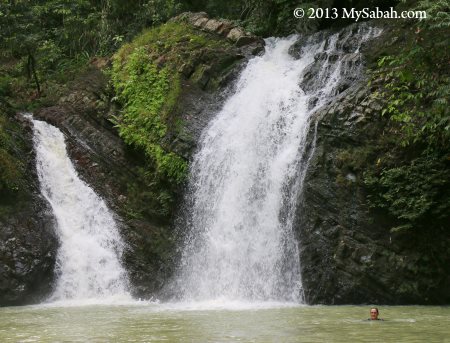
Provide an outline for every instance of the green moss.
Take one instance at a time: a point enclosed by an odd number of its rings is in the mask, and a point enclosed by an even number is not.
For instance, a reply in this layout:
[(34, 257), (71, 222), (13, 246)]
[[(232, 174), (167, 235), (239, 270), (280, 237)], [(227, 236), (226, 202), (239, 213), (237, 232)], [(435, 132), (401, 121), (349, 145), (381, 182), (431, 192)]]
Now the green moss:
[[(115, 119), (120, 134), (126, 143), (142, 149), (154, 165), (154, 169), (159, 176), (168, 179), (171, 184), (179, 184), (184, 180), (187, 170), (187, 164), (185, 160), (167, 147), (167, 137), (171, 135), (171, 130), (176, 130), (180, 127), (179, 118), (173, 114), (177, 111), (177, 104), (181, 91), (181, 77), (191, 76), (192, 82), (204, 85), (209, 81), (203, 77), (204, 71), (210, 68), (202, 62), (209, 60), (222, 62), (220, 58), (214, 58), (222, 54), (227, 66), (231, 65), (230, 56), (226, 54), (226, 49), (230, 48), (229, 43), (209, 34), (198, 31), (183, 23), (168, 23), (161, 26), (146, 30), (130, 43), (124, 45), (114, 56), (111, 75), (118, 101), (123, 105), (123, 110), (120, 116)], [(186, 71), (192, 68), (192, 72)]]
[[(141, 214), (131, 210), (128, 217), (133, 218), (140, 215), (163, 219), (170, 217), (180, 186), (186, 178), (188, 167), (186, 159), (174, 150), (173, 140), (182, 138), (188, 140), (182, 113), (183, 109), (178, 105), (183, 96), (189, 96), (189, 92), (196, 87), (206, 88), (219, 82), (223, 75), (239, 59), (233, 46), (220, 37), (197, 30), (184, 23), (169, 22), (161, 26), (145, 30), (131, 42), (122, 46), (114, 56), (110, 74), (117, 101), (123, 110), (114, 119), (120, 135), (128, 145), (145, 154), (145, 164), (138, 175), (146, 184), (145, 191), (140, 187), (128, 187), (129, 208), (142, 208)], [(191, 87), (181, 87), (187, 83)]]
[(144, 47), (137, 47), (128, 54), (125, 63), (121, 62), (120, 57), (115, 59), (112, 73), (114, 85), (118, 98), (123, 105), (122, 116), (116, 119), (120, 134), (127, 143), (143, 149), (150, 159), (155, 162), (157, 171), (176, 183), (182, 182), (184, 178), (186, 169), (186, 162), (174, 153), (166, 152), (160, 144), (167, 134), (167, 125), (165, 121), (167, 114), (175, 105), (179, 90), (179, 78), (177, 74), (170, 71), (168, 67), (160, 68), (154, 63)]
[(366, 164), (368, 159), (374, 154), (374, 149), (370, 146), (362, 146), (349, 150), (341, 150), (337, 155), (337, 164), (341, 171), (345, 174), (349, 172), (359, 172), (364, 170)]
[(18, 169), (20, 170), (18, 161), (11, 156), (8, 152), (3, 149), (0, 149), (0, 191), (16, 191), (19, 189), (19, 185), (18, 181), (20, 178), (20, 172), (18, 176)]

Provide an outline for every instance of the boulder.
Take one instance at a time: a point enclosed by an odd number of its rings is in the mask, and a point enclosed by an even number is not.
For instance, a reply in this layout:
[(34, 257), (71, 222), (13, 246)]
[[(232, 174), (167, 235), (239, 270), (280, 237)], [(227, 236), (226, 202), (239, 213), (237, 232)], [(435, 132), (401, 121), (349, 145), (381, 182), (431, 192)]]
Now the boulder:
[(169, 20), (172, 22), (184, 22), (194, 26), (194, 27), (202, 29), (207, 32), (213, 33), (225, 37), (234, 43), (239, 47), (243, 47), (250, 44), (256, 44), (261, 48), (255, 51), (260, 52), (264, 46), (264, 40), (259, 37), (247, 32), (241, 27), (237, 26), (231, 21), (223, 19), (209, 19), (207, 14), (204, 12), (185, 12)]

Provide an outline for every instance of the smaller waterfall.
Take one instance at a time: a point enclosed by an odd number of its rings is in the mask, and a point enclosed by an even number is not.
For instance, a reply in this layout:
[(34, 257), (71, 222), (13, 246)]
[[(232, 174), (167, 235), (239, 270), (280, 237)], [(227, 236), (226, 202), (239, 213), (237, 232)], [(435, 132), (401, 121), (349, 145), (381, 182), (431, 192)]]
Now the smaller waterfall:
[(57, 263), (56, 270), (58, 278), (55, 290), (49, 301), (72, 300), (87, 300), (101, 301), (114, 298), (120, 300), (131, 299), (127, 289), (128, 282), (126, 273), (120, 261), (124, 246), (111, 212), (101, 198), (84, 182), (79, 178), (71, 161), (68, 156), (63, 134), (59, 129), (42, 121), (34, 120), (29, 116), (34, 125), (34, 146), (36, 151), (37, 171), (41, 187), (41, 192), (50, 204), (57, 222), (57, 233), (59, 237), (60, 245), (57, 255)]

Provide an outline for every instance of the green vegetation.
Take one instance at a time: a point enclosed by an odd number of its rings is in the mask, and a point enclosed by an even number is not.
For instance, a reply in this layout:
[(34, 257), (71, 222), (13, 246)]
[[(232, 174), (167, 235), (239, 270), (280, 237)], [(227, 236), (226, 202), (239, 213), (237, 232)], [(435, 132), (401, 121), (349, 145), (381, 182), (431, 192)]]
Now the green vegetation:
[[(220, 61), (220, 53), (229, 46), (222, 41), (212, 39), (206, 34), (199, 34), (184, 25), (167, 24), (154, 29), (148, 29), (136, 37), (144, 28), (158, 26), (174, 15), (194, 8), (190, 2), (171, 0), (142, 0), (131, 2), (123, 0), (30, 0), (8, 1), (0, 1), (0, 25), (2, 33), (0, 37), (0, 96), (18, 110), (30, 110), (53, 105), (68, 92), (69, 82), (90, 70), (89, 64), (96, 61), (98, 56), (111, 56), (119, 47), (124, 46), (116, 55), (111, 73), (117, 101), (124, 109), (115, 119), (120, 134), (125, 141), (146, 155), (146, 164), (139, 173), (146, 184), (146, 190), (130, 188), (130, 192), (144, 192), (142, 196), (129, 196), (136, 203), (145, 198), (152, 216), (163, 218), (170, 212), (179, 187), (186, 175), (187, 167), (186, 160), (170, 149), (170, 139), (182, 129), (181, 119), (174, 115), (175, 107), (180, 91), (181, 78), (193, 74), (199, 83), (205, 71), (205, 62)], [(17, 190), (14, 173), (20, 170), (9, 150), (2, 145), (2, 189)], [(3, 124), (0, 130), (3, 139), (8, 135)], [(226, 69), (235, 60), (219, 65)], [(214, 79), (211, 83), (211, 88), (219, 81)], [(131, 43), (123, 44), (135, 38)]]
[[(309, 6), (316, 7), (311, 2), (288, 0), (246, 0), (248, 1), (232, 0), (227, 2), (215, 0), (201, 0), (199, 1), (193, 1), (193, 6), (195, 10), (204, 10), (214, 16), (229, 18), (245, 28), (249, 31), (262, 36), (285, 35), (306, 28), (308, 24), (308, 20), (296, 20), (293, 15), (294, 9), (300, 6)], [(319, 1), (319, 3), (325, 3), (325, 1)]]
[[(116, 96), (115, 101), (120, 104), (121, 112), (113, 119), (120, 135), (126, 143), (145, 154), (147, 163), (141, 174), (149, 187), (151, 194), (147, 197), (161, 217), (170, 213), (178, 187), (183, 183), (187, 174), (187, 161), (171, 149), (170, 142), (174, 134), (181, 135), (180, 129), (183, 125), (179, 113), (182, 109), (177, 106), (181, 90), (181, 82), (186, 79), (195, 84), (201, 79), (206, 67), (213, 61), (217, 68), (226, 69), (232, 61), (227, 50), (231, 48), (230, 44), (212, 35), (200, 32), (183, 23), (170, 22), (157, 27), (145, 30), (128, 44), (124, 44), (114, 56), (110, 76)], [(210, 70), (211, 84), (215, 84), (214, 75), (220, 76), (221, 70)]]
[(130, 43), (123, 46), (114, 57), (111, 77), (118, 101), (122, 104), (123, 110), (121, 116), (115, 118), (120, 135), (129, 144), (142, 149), (154, 164), (156, 172), (173, 184), (179, 184), (184, 180), (187, 170), (187, 163), (183, 158), (163, 147), (163, 143), (168, 133), (168, 128), (180, 91), (181, 83), (181, 77), (178, 70), (186, 65), (193, 65), (192, 52), (204, 49), (219, 49), (223, 43), (204, 34), (198, 33), (188, 26), (180, 23), (168, 23), (159, 27), (147, 30), (137, 37)]
[[(291, 11), (295, 1), (260, 1), (262, 0), (224, 2), (216, 0), (197, 1), (167, 0), (141, 0), (137, 1), (115, 0), (24, 0), (14, 1), (2, 0), (0, 4), (0, 44), (1, 48), (0, 53), (0, 96), (19, 95), (10, 97), (10, 102), (22, 109), (37, 101), (43, 102), (43, 105), (56, 101), (59, 85), (67, 83), (95, 56), (108, 56), (118, 49), (124, 42), (128, 42), (144, 28), (157, 26), (165, 22), (169, 18), (184, 11), (207, 10), (210, 14), (235, 20), (250, 30), (268, 35), (284, 31), (275, 27), (278, 21), (286, 26), (292, 24)], [(281, 21), (280, 17), (282, 11), (287, 21)]]
[(378, 62), (378, 67), (373, 74), (373, 82), (381, 84), (378, 97), (386, 102), (382, 114), (389, 117), (390, 121), (387, 134), (395, 138), (393, 143), (384, 147), (387, 151), (380, 158), (381, 166), (375, 170), (367, 170), (365, 180), (372, 192), (369, 199), (372, 206), (386, 209), (400, 224), (392, 230), (417, 229), (426, 229), (430, 221), (437, 223), (437, 227), (443, 227), (448, 224), (450, 209), (450, 113), (449, 109), (450, 91), (449, 47), (450, 26), (449, 5), (448, 1), (419, 1), (417, 8), (426, 10), (430, 19), (424, 20), (415, 26), (409, 25), (410, 34), (406, 45), (392, 54), (381, 57)]
[[(227, 2), (216, 0), (141, 0), (137, 1), (115, 0), (2, 0), (0, 4), (0, 63), (0, 97), (5, 98), (17, 108), (31, 108), (54, 104), (62, 93), (66, 84), (83, 70), (95, 56), (109, 56), (115, 53), (111, 75), (117, 101), (124, 110), (114, 119), (121, 137), (129, 144), (146, 154), (147, 164), (142, 173), (153, 188), (152, 198), (157, 198), (161, 213), (168, 213), (175, 189), (183, 182), (187, 169), (186, 161), (168, 147), (174, 130), (180, 130), (180, 118), (175, 115), (183, 78), (201, 84), (205, 74), (214, 74), (204, 60), (213, 60), (223, 71), (236, 60), (220, 56), (226, 44), (178, 23), (161, 24), (171, 17), (184, 11), (206, 11), (211, 16), (227, 18), (262, 36), (283, 35), (342, 25), (349, 22), (324, 20), (294, 19), (294, 8), (383, 6), (384, 2), (376, 0), (355, 4), (351, 1), (323, 0), (314, 2), (306, 0), (232, 0)], [(367, 153), (377, 162), (365, 171), (365, 182), (370, 191), (369, 198), (371, 206), (384, 209), (399, 221), (399, 228), (424, 228), (431, 217), (444, 222), (449, 209), (448, 178), (450, 129), (449, 109), (450, 87), (448, 38), (450, 31), (449, 4), (447, 0), (399, 1), (409, 9), (427, 10), (428, 19), (420, 22), (404, 21), (401, 33), (408, 32), (403, 43), (378, 60), (377, 68), (373, 72), (373, 85), (380, 85), (376, 95), (387, 103), (382, 114), (390, 119), (383, 142)], [(2, 117), (0, 132), (1, 189), (12, 191), (20, 186), (14, 181), (21, 164), (13, 157), (8, 122)], [(363, 166), (351, 156), (343, 153), (339, 160), (351, 170), (362, 170)], [(214, 86), (219, 80), (212, 78), (208, 84)], [(138, 35), (145, 28), (150, 28)]]
[(19, 143), (13, 134), (19, 130), (14, 123), (10, 121), (4, 110), (3, 105), (1, 105), (0, 110), (0, 193), (5, 196), (0, 199), (3, 201), (7, 198), (16, 195), (21, 189), (23, 185), (24, 167), (17, 155), (17, 150), (20, 149)]
[(130, 39), (145, 27), (160, 24), (182, 9), (174, 0), (129, 1), (121, 0), (25, 0), (13, 1), (1, 0), (0, 5), (0, 28), (2, 33), (0, 37), (0, 58), (2, 62), (0, 69), (0, 95), (6, 96), (20, 93), (20, 96), (12, 97), (11, 102), (21, 109), (32, 101), (56, 101), (52, 97), (60, 84), (64, 84), (85, 66), (92, 56), (108, 56), (125, 41)]
[(20, 109), (29, 106), (49, 105), (57, 100), (60, 86), (70, 80), (95, 56), (109, 56), (125, 42), (129, 41), (145, 28), (157, 26), (165, 22), (171, 17), (184, 11), (206, 11), (212, 16), (230, 19), (243, 26), (250, 31), (264, 36), (285, 35), (295, 32), (304, 32), (332, 25), (337, 21), (327, 23), (323, 20), (301, 19), (294, 18), (293, 11), (296, 7), (320, 7), (353, 6), (351, 1), (339, 2), (335, 0), (306, 1), (284, 0), (232, 0), (227, 2), (216, 0), (140, 0), (136, 1), (116, 0), (19, 0), (15, 1), (1, 0), (0, 5), (0, 47), (0, 96), (10, 96), (10, 102)]
[(143, 149), (148, 156), (155, 161), (157, 172), (165, 175), (172, 181), (179, 183), (183, 181), (187, 166), (185, 160), (173, 153), (166, 153), (160, 145), (166, 134), (167, 128), (164, 119), (173, 102), (168, 100), (176, 99), (179, 91), (179, 81), (176, 74), (171, 77), (167, 67), (159, 70), (145, 51), (144, 47), (138, 47), (128, 57), (126, 63), (117, 58), (114, 63), (112, 77), (113, 83), (119, 99), (124, 105), (123, 115), (116, 119), (120, 134), (128, 144), (132, 144)]
[(295, 18), (293, 14), (295, 8), (303, 8), (307, 14), (308, 9), (313, 8), (331, 9), (332, 8), (354, 8), (358, 10), (369, 7), (372, 8), (379, 7), (383, 9), (392, 6), (396, 6), (399, 1), (396, 0), (392, 1), (374, 0), (364, 1), (340, 0), (247, 0), (231, 0), (227, 1), (213, 0), (191, 0), (182, 2), (188, 9), (196, 11), (205, 11), (212, 16), (227, 18), (234, 21), (249, 31), (265, 37), (270, 36), (285, 36), (296, 32), (303, 33), (307, 33), (319, 29), (333, 27), (339, 27), (353, 23), (353, 19), (347, 19), (340, 17), (335, 19), (317, 18), (309, 18), (307, 15), (302, 18)]

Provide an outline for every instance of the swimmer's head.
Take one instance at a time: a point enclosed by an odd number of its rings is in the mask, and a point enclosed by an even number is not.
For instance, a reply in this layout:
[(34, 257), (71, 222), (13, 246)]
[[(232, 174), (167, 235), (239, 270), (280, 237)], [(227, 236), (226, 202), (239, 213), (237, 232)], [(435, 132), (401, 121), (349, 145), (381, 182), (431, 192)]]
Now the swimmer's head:
[(370, 311), (370, 319), (373, 320), (377, 320), (378, 318), (379, 313), (378, 308), (371, 308)]

